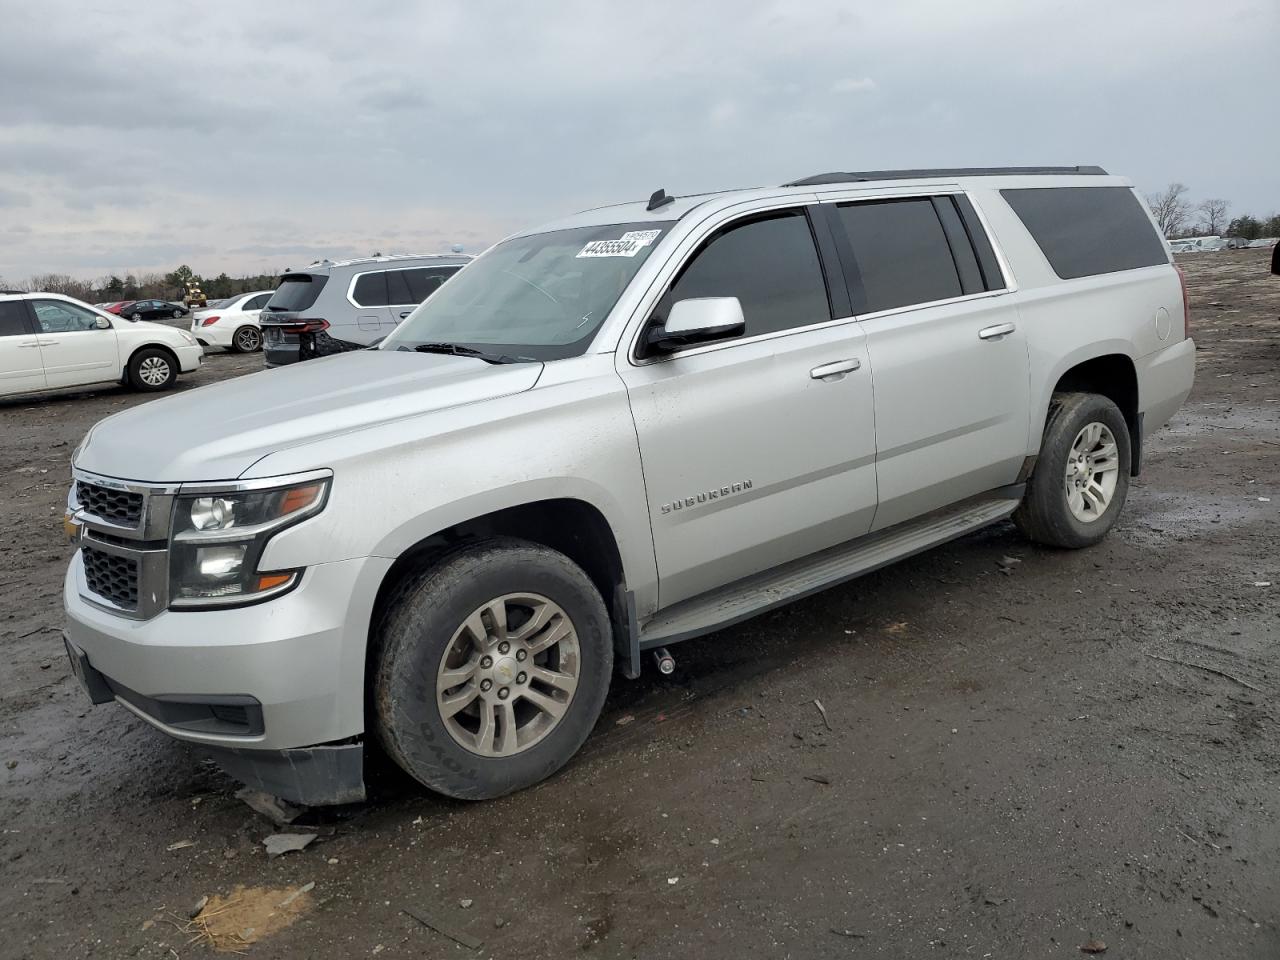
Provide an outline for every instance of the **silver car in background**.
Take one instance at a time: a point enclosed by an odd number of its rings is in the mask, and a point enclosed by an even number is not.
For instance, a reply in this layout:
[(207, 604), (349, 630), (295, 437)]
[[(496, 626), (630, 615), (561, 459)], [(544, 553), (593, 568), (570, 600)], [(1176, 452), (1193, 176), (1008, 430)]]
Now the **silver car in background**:
[(470, 255), (444, 255), (383, 257), (343, 261), (321, 261), (302, 270), (286, 273), (258, 318), (264, 337), (266, 367), (272, 367), (367, 347), (389, 335), (408, 314), (471, 259)]

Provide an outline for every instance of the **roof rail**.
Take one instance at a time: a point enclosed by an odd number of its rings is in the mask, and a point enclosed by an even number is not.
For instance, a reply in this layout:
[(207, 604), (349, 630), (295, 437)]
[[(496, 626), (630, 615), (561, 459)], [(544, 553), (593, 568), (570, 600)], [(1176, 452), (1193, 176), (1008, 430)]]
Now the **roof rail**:
[(25, 293), (26, 291), (10, 289), (0, 289), (0, 295), (17, 295)]
[(1003, 167), (933, 168), (828, 173), (815, 175), (783, 184), (784, 188), (853, 182), (944, 177), (962, 177), (1014, 175), (1089, 175), (1104, 176), (1108, 173), (1100, 166), (1011, 166)]

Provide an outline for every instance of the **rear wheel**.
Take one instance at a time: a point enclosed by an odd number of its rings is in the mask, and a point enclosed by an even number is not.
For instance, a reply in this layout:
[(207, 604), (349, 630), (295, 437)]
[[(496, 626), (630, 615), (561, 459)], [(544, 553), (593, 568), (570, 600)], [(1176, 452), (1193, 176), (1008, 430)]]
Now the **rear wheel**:
[(233, 348), (236, 352), (247, 353), (254, 352), (261, 348), (262, 340), (260, 329), (250, 325), (246, 325), (236, 330), (232, 342)]
[(503, 539), (483, 542), (460, 549), (399, 588), (375, 634), (374, 699), (378, 736), (396, 763), (425, 786), (457, 798), (485, 800), (540, 782), (564, 765), (581, 746), (597, 720), (607, 693), (614, 660), (610, 622), (600, 593), (581, 568), (555, 550), (523, 541)]
[(177, 374), (177, 364), (173, 356), (166, 351), (158, 348), (146, 348), (134, 354), (128, 365), (128, 378), (131, 385), (137, 390), (151, 392), (168, 389), (174, 384)]
[(1131, 465), (1131, 447), (1127, 424), (1118, 407), (1109, 399), (1097, 394), (1065, 393), (1055, 395), (1036, 468), (1014, 518), (1021, 531), (1031, 539), (1052, 546), (1075, 548), (1093, 545), (1101, 540), (1114, 525), (1126, 501)]

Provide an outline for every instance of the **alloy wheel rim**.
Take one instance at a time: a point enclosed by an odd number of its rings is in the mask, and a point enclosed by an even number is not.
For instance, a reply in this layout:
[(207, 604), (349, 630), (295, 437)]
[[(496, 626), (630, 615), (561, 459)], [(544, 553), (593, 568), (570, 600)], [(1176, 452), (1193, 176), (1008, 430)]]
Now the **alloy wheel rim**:
[(241, 331), (238, 335), (239, 345), (243, 350), (250, 351), (257, 348), (258, 342), (258, 333), (250, 328)]
[(160, 386), (166, 382), (170, 374), (169, 364), (160, 357), (148, 357), (143, 360), (140, 366), (139, 374), (143, 382), (151, 386)]
[(1113, 432), (1104, 424), (1096, 421), (1083, 426), (1071, 446), (1065, 470), (1065, 490), (1068, 506), (1073, 516), (1081, 522), (1088, 523), (1096, 521), (1106, 512), (1114, 497), (1118, 482), (1120, 464), (1117, 445)]
[(573, 622), (559, 605), (542, 595), (519, 592), (495, 598), (477, 608), (456, 630), (439, 664), (436, 681), (437, 708), (449, 734), (460, 746), (480, 756), (497, 758), (513, 756), (534, 746), (558, 727), (573, 700), (581, 670), (580, 644)]

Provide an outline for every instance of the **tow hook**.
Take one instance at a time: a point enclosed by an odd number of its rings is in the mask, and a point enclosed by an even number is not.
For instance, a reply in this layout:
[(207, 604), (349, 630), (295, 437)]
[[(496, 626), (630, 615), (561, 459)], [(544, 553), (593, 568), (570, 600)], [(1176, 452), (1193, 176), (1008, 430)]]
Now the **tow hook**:
[(669, 676), (673, 674), (675, 670), (675, 660), (668, 650), (664, 647), (654, 650), (653, 654), (658, 669), (661, 674)]

